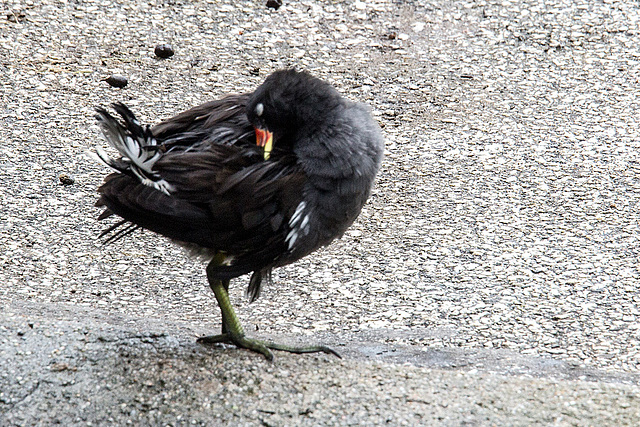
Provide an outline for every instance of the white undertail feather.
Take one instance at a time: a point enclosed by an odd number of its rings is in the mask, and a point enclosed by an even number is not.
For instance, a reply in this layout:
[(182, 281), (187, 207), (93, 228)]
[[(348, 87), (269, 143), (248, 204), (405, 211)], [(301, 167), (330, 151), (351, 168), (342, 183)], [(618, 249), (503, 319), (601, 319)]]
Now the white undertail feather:
[[(168, 195), (173, 191), (173, 186), (165, 180), (161, 178), (152, 170), (155, 163), (163, 154), (160, 150), (154, 149), (149, 149), (146, 147), (154, 147), (158, 145), (156, 139), (152, 137), (148, 138), (134, 138), (111, 117), (107, 117), (101, 114), (99, 122), (104, 136), (108, 143), (123, 156), (122, 160), (129, 165), (130, 170), (140, 181), (143, 184), (156, 189)], [(118, 162), (113, 159), (102, 149), (97, 146), (96, 153), (99, 159), (108, 165), (118, 170), (115, 166)], [(139, 125), (136, 119), (133, 124)]]
[(306, 203), (305, 201), (301, 201), (296, 208), (296, 209), (289, 222), (290, 226), (294, 226), (300, 219), (306, 207)]
[(287, 242), (289, 252), (293, 249), (294, 245), (301, 233), (305, 235), (309, 233), (309, 213), (305, 214), (306, 202), (302, 200), (298, 205), (292, 216), (289, 221), (289, 226), (291, 229), (285, 238), (285, 242)]

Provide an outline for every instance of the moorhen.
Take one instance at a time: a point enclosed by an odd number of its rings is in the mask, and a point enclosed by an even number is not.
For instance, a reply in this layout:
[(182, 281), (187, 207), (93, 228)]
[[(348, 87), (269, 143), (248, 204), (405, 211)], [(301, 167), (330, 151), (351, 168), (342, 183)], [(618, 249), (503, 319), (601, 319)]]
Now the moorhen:
[(121, 119), (117, 119), (103, 108), (98, 108), (96, 117), (109, 144), (119, 152), (120, 158), (112, 158), (103, 150), (97, 149), (98, 157), (117, 171), (107, 176), (98, 190), (100, 196), (96, 206), (106, 207), (99, 220), (115, 214), (122, 219), (101, 233), (109, 242), (120, 239), (138, 228), (150, 230), (168, 238), (208, 261), (207, 277), (222, 312), (222, 334), (198, 339), (202, 343), (229, 343), (261, 353), (270, 361), (273, 357), (269, 348), (297, 353), (314, 352), (338, 353), (324, 346), (298, 348), (247, 338), (230, 302), (228, 292), (229, 280), (251, 272), (247, 293), (251, 301), (258, 299), (262, 283), (271, 281), (271, 269), (292, 263), (341, 236), (357, 217), (369, 195), (383, 155), (383, 138), (367, 107), (344, 99), (331, 85), (302, 71), (281, 70), (273, 73), (253, 93), (227, 96), (195, 107), (152, 127), (141, 125), (125, 104), (117, 103), (112, 106)]

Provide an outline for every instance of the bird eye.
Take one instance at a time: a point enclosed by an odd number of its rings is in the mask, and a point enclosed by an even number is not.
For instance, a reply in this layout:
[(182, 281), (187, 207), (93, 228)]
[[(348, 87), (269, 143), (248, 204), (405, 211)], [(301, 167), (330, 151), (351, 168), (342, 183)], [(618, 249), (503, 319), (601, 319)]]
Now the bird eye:
[(264, 106), (262, 103), (258, 103), (255, 108), (255, 114), (259, 117), (263, 114), (264, 110)]

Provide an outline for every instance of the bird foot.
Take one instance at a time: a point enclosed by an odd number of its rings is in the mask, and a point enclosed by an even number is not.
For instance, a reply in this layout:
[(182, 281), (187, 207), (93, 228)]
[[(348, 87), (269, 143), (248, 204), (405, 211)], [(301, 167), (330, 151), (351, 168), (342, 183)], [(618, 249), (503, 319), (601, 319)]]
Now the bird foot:
[(262, 354), (267, 360), (272, 361), (274, 357), (272, 353), (265, 344), (258, 340), (247, 338), (243, 335), (238, 336), (226, 333), (223, 334), (198, 338), (197, 342), (201, 344), (205, 344), (222, 343), (233, 344), (240, 348), (243, 348)]
[(320, 346), (296, 347), (268, 342), (264, 342), (259, 340), (248, 338), (244, 336), (233, 336), (226, 333), (224, 334), (209, 336), (198, 338), (197, 342), (201, 344), (207, 344), (222, 343), (233, 344), (240, 348), (244, 348), (256, 352), (263, 354), (267, 360), (272, 361), (274, 357), (272, 353), (269, 349), (288, 352), (297, 354), (322, 352), (327, 354), (331, 354), (341, 359), (341, 355), (329, 347)]

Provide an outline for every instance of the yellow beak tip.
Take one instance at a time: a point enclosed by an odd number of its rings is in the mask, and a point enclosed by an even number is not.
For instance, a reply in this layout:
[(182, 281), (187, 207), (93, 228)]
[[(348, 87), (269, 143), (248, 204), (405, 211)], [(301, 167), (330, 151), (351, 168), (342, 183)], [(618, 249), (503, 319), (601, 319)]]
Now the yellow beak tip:
[(256, 137), (256, 144), (262, 148), (263, 146), (264, 160), (269, 160), (272, 149), (273, 141), (273, 134), (267, 130), (260, 129), (255, 127)]
[(273, 137), (271, 133), (268, 133), (267, 139), (264, 148), (264, 159), (267, 160), (269, 159), (272, 150), (273, 142)]

